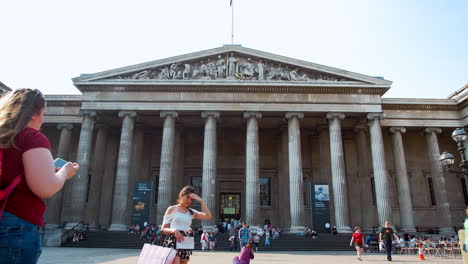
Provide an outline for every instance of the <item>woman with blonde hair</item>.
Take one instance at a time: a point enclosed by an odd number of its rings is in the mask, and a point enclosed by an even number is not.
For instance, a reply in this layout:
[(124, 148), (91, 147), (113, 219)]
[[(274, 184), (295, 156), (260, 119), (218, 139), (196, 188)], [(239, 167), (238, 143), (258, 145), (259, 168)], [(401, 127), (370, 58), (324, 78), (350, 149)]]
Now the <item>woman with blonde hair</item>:
[[(213, 218), (205, 202), (197, 195), (196, 195), (193, 187), (188, 185), (181, 190), (177, 201), (177, 205), (169, 206), (163, 218), (162, 229), (162, 233), (168, 235), (164, 241), (163, 246), (173, 248), (177, 250), (177, 254), (173, 264), (185, 264), (189, 262), (192, 251), (191, 249), (177, 249), (177, 242), (181, 242), (184, 240), (184, 236), (188, 236), (188, 232), (192, 223), (192, 219), (202, 219), (207, 220)], [(189, 208), (194, 199), (201, 204), (202, 212)]]
[(49, 141), (45, 135), (40, 132), (41, 126), (44, 121), (46, 102), (41, 92), (36, 89), (19, 89), (2, 96), (0, 103), (0, 147), (2, 156), (1, 163), (1, 176), (0, 190), (5, 191), (5, 196), (1, 198), (0, 207), (4, 210), (0, 222), (0, 240), (2, 244), (0, 248), (0, 263), (36, 263), (41, 253), (41, 232), (44, 225), (43, 214), (46, 208), (42, 199), (49, 198), (62, 188), (65, 181), (73, 177), (79, 168), (78, 164), (68, 162), (56, 173)]

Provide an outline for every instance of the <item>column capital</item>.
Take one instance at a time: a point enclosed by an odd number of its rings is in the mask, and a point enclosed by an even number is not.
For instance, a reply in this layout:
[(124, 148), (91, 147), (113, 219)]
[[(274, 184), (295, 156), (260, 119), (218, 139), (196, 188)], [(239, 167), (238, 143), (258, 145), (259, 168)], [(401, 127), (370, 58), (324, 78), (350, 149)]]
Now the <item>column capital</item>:
[(213, 118), (218, 119), (220, 116), (220, 112), (216, 112), (206, 111), (205, 112), (201, 112), (201, 117), (205, 119), (206, 118), (210, 116), (213, 116)]
[(119, 117), (123, 117), (127, 115), (131, 117), (131, 118), (135, 118), (136, 116), (136, 112), (134, 111), (120, 111), (118, 114)]
[(83, 110), (85, 111), (81, 111), (77, 114), (80, 116), (88, 116), (92, 118), (96, 117), (97, 114), (96, 111), (89, 111)]
[(167, 118), (165, 117), (170, 116), (175, 119), (176, 118), (178, 118), (179, 114), (178, 116), (178, 112), (172, 111), (164, 111), (160, 112), (160, 117), (163, 118)]
[(345, 118), (345, 114), (343, 113), (334, 112), (330, 112), (326, 114), (326, 118), (330, 120), (331, 119), (337, 118), (341, 120), (343, 120)]
[(379, 118), (381, 120), (387, 119), (385, 118), (387, 117), (385, 113), (381, 112), (379, 113), (368, 113), (366, 116), (366, 117), (368, 120), (372, 120), (376, 118)]
[(433, 132), (437, 133), (435, 134), (440, 134), (442, 132), (441, 128), (431, 127), (426, 127), (428, 128), (424, 128), (422, 131), (424, 135), (429, 134), (431, 134)]
[(296, 117), (299, 119), (303, 119), (304, 118), (304, 114), (300, 112), (288, 112), (285, 114), (285, 118), (288, 120), (293, 118)]
[(388, 130), (390, 134), (394, 134), (398, 131), (403, 134), (406, 133), (406, 128), (404, 127), (390, 127)]
[(64, 129), (71, 130), (73, 129), (73, 125), (71, 124), (58, 124), (57, 127), (58, 130), (60, 130)]
[(257, 119), (261, 119), (262, 117), (262, 116), (261, 112), (244, 112), (243, 114), (243, 118), (247, 119), (251, 117), (255, 117)]

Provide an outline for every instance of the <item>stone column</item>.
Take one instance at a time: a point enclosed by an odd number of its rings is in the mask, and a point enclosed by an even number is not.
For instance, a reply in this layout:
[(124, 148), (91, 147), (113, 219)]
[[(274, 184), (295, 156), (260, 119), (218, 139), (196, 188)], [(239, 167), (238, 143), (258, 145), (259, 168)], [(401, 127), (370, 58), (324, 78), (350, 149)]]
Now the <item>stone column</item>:
[(99, 223), (99, 209), (101, 200), (102, 186), (104, 174), (104, 160), (106, 153), (106, 148), (108, 133), (108, 127), (103, 124), (98, 124), (94, 127), (96, 127), (97, 131), (93, 162), (92, 169), (91, 183), (89, 189), (88, 202), (86, 210), (87, 220), (86, 220), (92, 230), (97, 230)]
[(437, 135), (441, 133), (441, 128), (425, 128), (423, 132), (424, 132), (428, 148), (428, 158), (430, 162), (431, 168), (431, 173), (434, 186), (434, 191), (436, 202), (436, 219), (438, 220), (437, 224), (440, 232), (445, 234), (454, 232), (451, 221), (451, 215), (447, 195), (446, 182), (443, 170), (441, 165), (439, 161), (440, 152)]
[(164, 118), (164, 123), (162, 140), (161, 155), (160, 166), (159, 185), (158, 194), (157, 215), (156, 213), (157, 225), (162, 224), (163, 217), (169, 205), (171, 205), (173, 195), (172, 192), (173, 178), (174, 152), (175, 128), (175, 121), (178, 116), (178, 112), (161, 112), (159, 117)]
[(216, 164), (217, 152), (217, 145), (216, 122), (220, 115), (220, 112), (202, 112), (201, 116), (205, 121), (204, 139), (203, 162), (202, 191), (202, 198), (205, 202), (207, 206), (210, 211), (215, 216), (209, 220), (202, 220), (202, 226), (212, 228), (216, 223), (216, 172), (217, 168)]
[(343, 146), (341, 132), (340, 120), (343, 120), (346, 116), (342, 113), (328, 113), (326, 117), (329, 121), (330, 148), (331, 160), (332, 181), (334, 197), (335, 220), (337, 231), (340, 233), (352, 233), (353, 231), (350, 226), (349, 217), (348, 197), (344, 158)]
[(130, 170), (131, 152), (133, 140), (134, 123), (136, 115), (136, 112), (122, 111), (117, 115), (123, 119), (118, 159), (117, 164), (117, 169), (114, 187), (113, 207), (111, 224), (109, 230), (112, 231), (128, 231), (127, 224), (125, 223), (127, 210), (127, 202), (129, 198), (128, 193), (129, 174)]
[(392, 210), (390, 201), (389, 184), (389, 180), (387, 168), (385, 160), (385, 156), (382, 132), (381, 129), (380, 121), (386, 118), (385, 113), (368, 113), (367, 117), (370, 133), (374, 176), (376, 199), (378, 216), (380, 225), (383, 226), (386, 220), (391, 221)]
[(372, 226), (377, 222), (376, 217), (376, 212), (375, 208), (373, 204), (372, 192), (372, 188), (370, 180), (370, 162), (371, 160), (368, 142), (368, 138), (366, 134), (366, 127), (363, 125), (358, 125), (353, 129), (356, 134), (356, 140), (358, 160), (358, 170), (360, 181), (361, 186), (360, 199), (362, 204), (361, 209), (361, 213), (363, 222), (361, 226), (365, 232), (373, 232)]
[(288, 121), (288, 143), (289, 165), (290, 198), (291, 225), (289, 232), (294, 233), (303, 232), (305, 227), (304, 222), (304, 211), (303, 190), (302, 167), (301, 144), (300, 125), (298, 121), (304, 117), (303, 113), (289, 112), (284, 115)]
[[(64, 188), (63, 188), (49, 199), (47, 208), (46, 212), (46, 216), (47, 228), (56, 228), (60, 226), (60, 218), (64, 193)], [(68, 161), (68, 155), (70, 148), (71, 141), (71, 137), (73, 126), (72, 124), (58, 124), (57, 129), (61, 131), (60, 134), (60, 139), (57, 154), (57, 158), (61, 158)], [(67, 184), (67, 182), (64, 183)]]
[(259, 149), (258, 126), (258, 119), (262, 119), (262, 114), (258, 112), (245, 112), (243, 116), (247, 121), (246, 150), (246, 215), (246, 223), (251, 227), (256, 227), (259, 223), (260, 200), (259, 192), (260, 194), (259, 175)]
[(71, 179), (69, 184), (72, 186), (71, 197), (72, 204), (70, 222), (66, 225), (65, 229), (70, 229), (80, 222), (85, 220), (84, 210), (87, 196), (88, 182), (89, 162), (91, 150), (94, 124), (96, 115), (96, 112), (93, 111), (89, 112), (81, 112), (83, 119), (77, 153), (77, 162), (80, 166), (78, 173)]
[(414, 232), (416, 231), (414, 223), (413, 214), (413, 209), (411, 197), (411, 193), (408, 176), (404, 149), (402, 139), (402, 134), (406, 133), (406, 129), (403, 127), (392, 127), (388, 129), (392, 137), (392, 143), (394, 160), (396, 175), (399, 207), (400, 209), (401, 222), (400, 227), (401, 225), (402, 230), (409, 232)]

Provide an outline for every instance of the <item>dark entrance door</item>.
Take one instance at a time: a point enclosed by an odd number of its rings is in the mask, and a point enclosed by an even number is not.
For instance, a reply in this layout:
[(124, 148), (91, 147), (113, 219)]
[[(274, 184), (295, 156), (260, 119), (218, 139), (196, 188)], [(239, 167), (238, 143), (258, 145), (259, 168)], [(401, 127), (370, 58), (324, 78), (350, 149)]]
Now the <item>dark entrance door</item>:
[(239, 193), (221, 193), (220, 196), (220, 220), (223, 221), (227, 220), (230, 221), (236, 219), (240, 219), (241, 215), (241, 194)]

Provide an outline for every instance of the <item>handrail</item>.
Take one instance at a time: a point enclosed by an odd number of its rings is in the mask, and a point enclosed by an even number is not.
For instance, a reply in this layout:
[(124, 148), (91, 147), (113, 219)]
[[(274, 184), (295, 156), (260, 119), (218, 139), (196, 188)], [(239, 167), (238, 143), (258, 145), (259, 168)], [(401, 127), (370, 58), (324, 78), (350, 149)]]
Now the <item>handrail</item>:
[[(84, 221), (82, 221), (78, 223), (74, 226), (62, 234), (60, 240), (61, 241), (61, 245), (67, 240), (68, 240), (69, 236), (68, 236), (71, 231), (75, 231), (76, 230), (74, 229), (80, 225), (84, 225)], [(64, 242), (64, 239), (63, 238), (66, 234), (66, 238)]]

